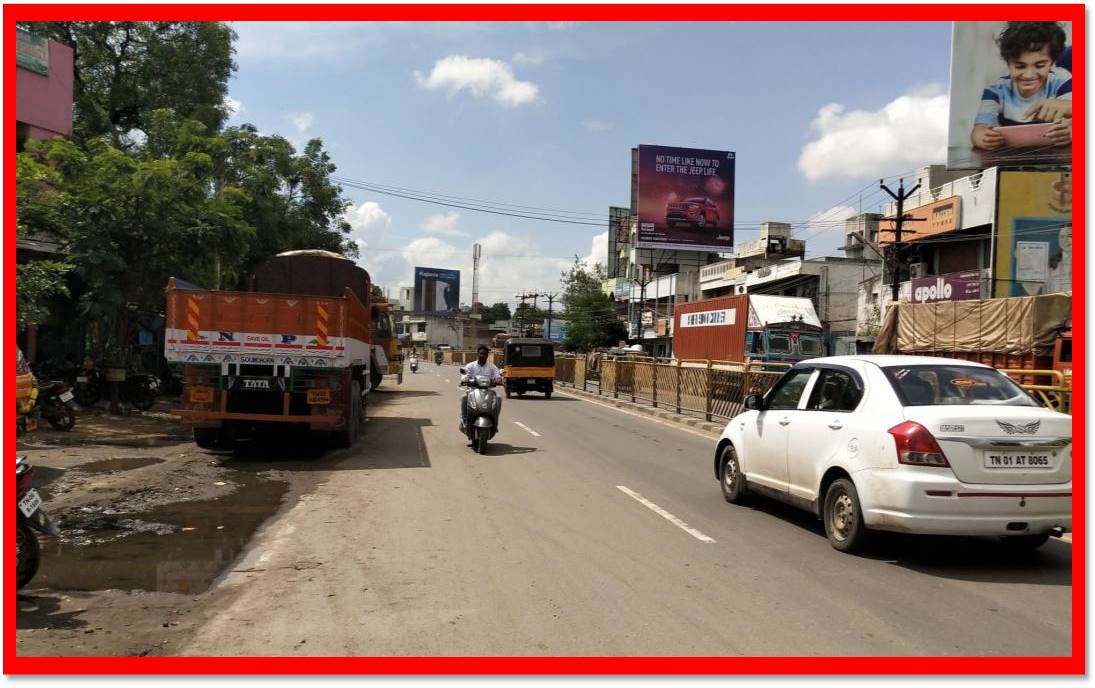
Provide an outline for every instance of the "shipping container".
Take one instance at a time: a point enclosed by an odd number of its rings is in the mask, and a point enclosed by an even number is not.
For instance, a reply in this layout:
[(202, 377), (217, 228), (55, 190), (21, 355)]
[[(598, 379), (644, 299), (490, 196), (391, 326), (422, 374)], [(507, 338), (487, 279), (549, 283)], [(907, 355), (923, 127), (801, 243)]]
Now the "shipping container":
[(743, 361), (748, 318), (748, 295), (736, 295), (680, 304), (676, 307), (674, 317), (673, 350), (676, 359), (700, 359), (730, 361)]

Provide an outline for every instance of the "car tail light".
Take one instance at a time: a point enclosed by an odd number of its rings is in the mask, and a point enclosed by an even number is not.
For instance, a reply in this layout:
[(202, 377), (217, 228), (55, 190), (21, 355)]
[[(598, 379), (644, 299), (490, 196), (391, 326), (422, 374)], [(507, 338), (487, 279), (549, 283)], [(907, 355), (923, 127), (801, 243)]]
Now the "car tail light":
[(887, 430), (895, 439), (897, 455), (899, 463), (908, 465), (949, 467), (948, 461), (934, 436), (924, 426), (912, 421), (907, 421)]

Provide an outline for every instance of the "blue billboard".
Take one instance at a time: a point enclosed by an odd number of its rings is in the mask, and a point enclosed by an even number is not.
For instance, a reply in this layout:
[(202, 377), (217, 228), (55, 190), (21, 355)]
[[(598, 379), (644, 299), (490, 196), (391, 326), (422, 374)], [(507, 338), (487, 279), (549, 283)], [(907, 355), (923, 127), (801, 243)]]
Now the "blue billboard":
[(425, 313), (455, 313), (459, 311), (460, 297), (460, 270), (415, 267), (414, 288), (414, 311)]

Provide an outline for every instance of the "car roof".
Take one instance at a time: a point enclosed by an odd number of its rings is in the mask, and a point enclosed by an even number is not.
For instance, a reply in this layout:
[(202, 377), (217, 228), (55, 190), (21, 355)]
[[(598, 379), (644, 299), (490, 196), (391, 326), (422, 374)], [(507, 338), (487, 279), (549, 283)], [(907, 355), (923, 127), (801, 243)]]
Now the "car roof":
[(832, 356), (822, 357), (801, 361), (796, 365), (847, 365), (851, 363), (871, 363), (881, 368), (902, 367), (921, 365), (958, 365), (987, 368), (991, 367), (977, 362), (959, 359), (929, 356), (868, 354), (862, 355)]

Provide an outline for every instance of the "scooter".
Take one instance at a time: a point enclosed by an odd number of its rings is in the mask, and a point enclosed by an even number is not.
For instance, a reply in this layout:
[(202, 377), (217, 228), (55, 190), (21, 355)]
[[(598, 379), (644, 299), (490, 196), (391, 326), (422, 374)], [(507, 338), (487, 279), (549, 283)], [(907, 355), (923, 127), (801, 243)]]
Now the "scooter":
[(410, 357), (409, 363), (412, 374), (417, 372), (418, 366), (418, 361), (416, 357)]
[(38, 492), (30, 487), (34, 473), (34, 467), (26, 462), (26, 456), (18, 456), (16, 485), (17, 493), (16, 543), (17, 547), (16, 566), (16, 589), (26, 586), (36, 574), (40, 563), (40, 546), (34, 530), (53, 536), (59, 535), (59, 529), (41, 508), (42, 499)]
[(468, 377), (465, 368), (461, 368), (460, 372), (463, 377), (459, 385), (469, 387), (466, 393), (467, 407), (467, 417), (461, 420), (460, 430), (468, 437), (477, 453), (485, 455), (488, 443), (497, 433), (501, 407), (501, 400), (493, 389), (494, 385), (488, 376), (477, 376), (473, 379)]
[(37, 403), (41, 417), (50, 423), (54, 429), (64, 431), (72, 430), (76, 421), (76, 405), (72, 389), (67, 383), (60, 381), (49, 381), (40, 385)]

